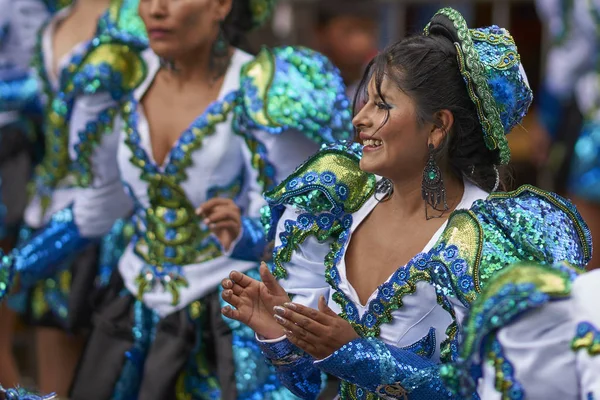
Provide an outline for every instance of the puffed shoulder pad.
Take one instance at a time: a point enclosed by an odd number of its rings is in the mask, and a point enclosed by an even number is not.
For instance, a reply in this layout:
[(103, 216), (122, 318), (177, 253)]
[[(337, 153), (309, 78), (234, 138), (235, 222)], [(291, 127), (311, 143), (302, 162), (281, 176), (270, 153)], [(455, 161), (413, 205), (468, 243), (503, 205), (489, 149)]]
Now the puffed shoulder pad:
[(509, 264), (523, 260), (529, 260), (549, 264), (565, 261), (583, 270), (590, 260), (592, 248), (590, 231), (573, 204), (559, 196), (526, 184), (513, 192), (492, 194), (486, 201), (476, 202), (472, 208), (484, 230), (484, 258), (481, 263), (480, 275), (484, 282), (498, 270)]
[(293, 173), (273, 190), (264, 194), (270, 208), (270, 227), (269, 240), (273, 239), (278, 221), (284, 210), (286, 205), (293, 206), (307, 214), (325, 216), (329, 216), (337, 220), (358, 210), (374, 192), (376, 184), (376, 177), (361, 170), (359, 164), (361, 151), (359, 145), (346, 145), (338, 144), (325, 148), (310, 158)]
[(324, 55), (303, 47), (281, 47), (272, 49), (263, 48), (257, 56), (243, 67), (241, 73), (241, 101), (242, 107), (238, 108), (239, 118), (251, 127), (277, 134), (290, 129), (302, 132), (311, 139), (320, 144), (349, 139), (352, 133), (350, 102), (345, 93), (345, 86), (338, 70)]
[(559, 263), (552, 265), (545, 265), (527, 262), (514, 264), (495, 275), (488, 283), (474, 302), (464, 325), (464, 340), (462, 345), (460, 357), (452, 368), (445, 368), (441, 374), (455, 393), (467, 393), (474, 388), (475, 384), (473, 377), (480, 376), (483, 350), (489, 342), (488, 338), (500, 329), (514, 321), (527, 312), (542, 306), (550, 301), (569, 298), (572, 290), (572, 284), (581, 272), (567, 263)]
[(84, 58), (74, 73), (71, 85), (65, 92), (75, 94), (93, 94), (99, 92), (109, 92), (115, 100), (121, 99), (124, 94), (134, 89), (142, 83), (147, 73), (147, 66), (141, 55), (140, 51), (122, 40), (109, 36), (99, 36), (91, 42), (88, 50), (83, 56)]
[(557, 195), (526, 185), (513, 192), (492, 194), (485, 200), (476, 201), (470, 210), (460, 210), (451, 214), (447, 226), (430, 255), (433, 264), (438, 266), (437, 270), (443, 273), (434, 274), (439, 284), (452, 289), (454, 295), (466, 306), (473, 302), (491, 277), (511, 264), (527, 260), (547, 264), (565, 261), (577, 268), (583, 269), (589, 261), (591, 254), (591, 238), (589, 230), (574, 206), (566, 200)]
[(143, 22), (138, 13), (139, 0), (111, 0), (108, 10), (103, 14), (99, 20), (97, 31), (97, 36), (107, 35), (130, 45), (138, 50), (146, 48), (148, 45), (147, 33)]

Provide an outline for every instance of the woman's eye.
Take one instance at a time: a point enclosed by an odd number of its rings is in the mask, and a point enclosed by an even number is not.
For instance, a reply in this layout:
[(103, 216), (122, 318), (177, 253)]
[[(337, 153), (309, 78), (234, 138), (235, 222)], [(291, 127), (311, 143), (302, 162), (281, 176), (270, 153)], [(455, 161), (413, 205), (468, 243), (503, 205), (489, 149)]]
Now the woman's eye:
[(377, 108), (378, 108), (382, 110), (388, 110), (391, 108), (388, 105), (382, 102), (376, 102), (375, 104)]

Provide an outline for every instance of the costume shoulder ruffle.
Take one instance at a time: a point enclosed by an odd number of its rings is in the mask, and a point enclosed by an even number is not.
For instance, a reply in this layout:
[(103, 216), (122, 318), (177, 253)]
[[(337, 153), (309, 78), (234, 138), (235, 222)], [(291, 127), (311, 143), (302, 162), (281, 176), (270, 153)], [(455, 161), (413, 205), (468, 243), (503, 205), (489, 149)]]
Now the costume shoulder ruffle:
[(315, 51), (302, 47), (281, 47), (272, 49), (263, 48), (255, 58), (244, 66), (241, 72), (241, 105), (238, 109), (238, 117), (243, 121), (242, 125), (263, 130), (277, 135), (287, 130), (298, 130), (317, 143), (324, 144), (349, 139), (352, 134), (350, 103), (345, 93), (345, 87), (338, 70), (326, 57)]
[(271, 191), (266, 193), (265, 197), (271, 210), (269, 226), (272, 227), (271, 238), (274, 234), (276, 224), (286, 205), (295, 207), (304, 212), (314, 216), (327, 215), (335, 219), (339, 219), (358, 210), (374, 192), (376, 184), (376, 177), (361, 170), (359, 165), (361, 150), (359, 145), (350, 145), (338, 144), (325, 148), (310, 158), (291, 175)]
[[(545, 265), (533, 263), (518, 263), (512, 265), (494, 276), (473, 303), (464, 325), (464, 340), (461, 346), (460, 357), (454, 365), (445, 367), (442, 374), (451, 389), (456, 393), (465, 396), (475, 390), (476, 378), (482, 375), (482, 366), (491, 354), (501, 353), (501, 346), (496, 338), (497, 332), (531, 311), (542, 307), (550, 301), (566, 299), (572, 295), (572, 284), (581, 272), (567, 263), (559, 263), (552, 265)], [(512, 380), (513, 387), (506, 382), (498, 387), (501, 391), (521, 391), (520, 384)], [(494, 368), (507, 368), (498, 363), (494, 363)]]
[(585, 268), (591, 256), (591, 237), (588, 227), (572, 204), (559, 196), (539, 189), (533, 186), (525, 185), (513, 192), (492, 194), (487, 199), (475, 202), (470, 210), (459, 210), (452, 214), (436, 248), (451, 249), (449, 258), (446, 250), (438, 254), (434, 252), (433, 260), (442, 263), (448, 267), (450, 281), (457, 297), (467, 305), (473, 301), (492, 277), (508, 265), (524, 261), (529, 261), (550, 264), (565, 261), (580, 269)]
[(139, 0), (111, 0), (108, 10), (102, 16), (99, 21), (97, 32), (97, 36), (108, 35), (122, 42), (127, 43), (136, 48), (144, 48), (148, 46), (147, 33), (143, 22), (138, 13)]

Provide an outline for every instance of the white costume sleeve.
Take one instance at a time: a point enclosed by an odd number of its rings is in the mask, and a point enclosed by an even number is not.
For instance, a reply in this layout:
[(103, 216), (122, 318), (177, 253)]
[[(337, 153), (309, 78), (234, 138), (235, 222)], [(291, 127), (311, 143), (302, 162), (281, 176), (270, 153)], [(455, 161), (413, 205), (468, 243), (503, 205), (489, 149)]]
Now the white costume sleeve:
[[(291, 260), (284, 266), (287, 273), (286, 277), (280, 280), (280, 284), (289, 294), (293, 296), (293, 301), (311, 308), (317, 309), (319, 297), (322, 295), (329, 299), (330, 287), (325, 278), (325, 269), (324, 260), (326, 255), (329, 251), (329, 246), (319, 243), (315, 237), (310, 236), (292, 252)], [(285, 230), (286, 221), (291, 220), (295, 221), (298, 216), (299, 212), (292, 207), (288, 206), (278, 222), (277, 231), (277, 235), (275, 243), (276, 248), (281, 245), (279, 234)]]

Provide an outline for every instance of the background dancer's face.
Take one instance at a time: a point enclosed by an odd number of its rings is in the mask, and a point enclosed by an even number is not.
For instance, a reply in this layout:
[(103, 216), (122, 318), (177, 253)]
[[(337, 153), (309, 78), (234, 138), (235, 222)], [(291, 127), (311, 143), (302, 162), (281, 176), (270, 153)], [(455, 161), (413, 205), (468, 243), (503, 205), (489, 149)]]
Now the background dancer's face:
[(139, 7), (139, 13), (147, 29), (150, 46), (157, 55), (168, 60), (173, 60), (208, 49), (215, 40), (218, 34), (220, 22), (224, 20), (231, 10), (232, 0), (140, 0)]
[(379, 94), (376, 88), (375, 80), (373, 76), (368, 85), (364, 105), (352, 121), (359, 133), (359, 138), (364, 147), (363, 155), (360, 164), (362, 170), (392, 179), (405, 178), (411, 176), (420, 179), (428, 154), (429, 133), (433, 131), (434, 125), (430, 123), (418, 124), (415, 104), (409, 96), (394, 86), (394, 82), (384, 76)]

